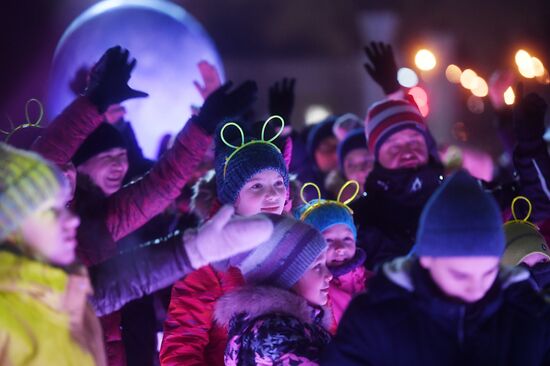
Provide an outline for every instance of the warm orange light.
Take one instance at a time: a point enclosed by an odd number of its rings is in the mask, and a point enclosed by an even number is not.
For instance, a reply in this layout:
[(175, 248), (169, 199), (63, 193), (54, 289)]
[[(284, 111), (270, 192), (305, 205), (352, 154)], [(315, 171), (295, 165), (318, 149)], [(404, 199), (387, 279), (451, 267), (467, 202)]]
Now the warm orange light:
[(474, 88), (471, 89), (472, 94), (475, 96), (480, 97), (484, 97), (488, 95), (488, 91), (489, 91), (487, 82), (482, 78), (478, 76)]
[(539, 59), (536, 57), (532, 57), (531, 59), (534, 75), (536, 77), (541, 77), (544, 75), (545, 69), (543, 64), (540, 59)]
[(415, 63), (417, 67), (421, 70), (426, 71), (432, 70), (436, 65), (437, 63), (435, 55), (430, 51), (426, 49), (421, 49), (416, 53), (415, 58)]
[(513, 105), (515, 101), (515, 94), (511, 86), (509, 87), (508, 87), (504, 93), (504, 101), (506, 105)]
[(467, 89), (471, 89), (476, 87), (478, 82), (478, 77), (476, 73), (472, 70), (471, 69), (467, 69), (462, 72), (460, 79), (460, 82), (463, 87)]
[(446, 69), (445, 73), (446, 77), (449, 82), (457, 84), (460, 83), (460, 79), (462, 72), (460, 68), (457, 65), (451, 64)]

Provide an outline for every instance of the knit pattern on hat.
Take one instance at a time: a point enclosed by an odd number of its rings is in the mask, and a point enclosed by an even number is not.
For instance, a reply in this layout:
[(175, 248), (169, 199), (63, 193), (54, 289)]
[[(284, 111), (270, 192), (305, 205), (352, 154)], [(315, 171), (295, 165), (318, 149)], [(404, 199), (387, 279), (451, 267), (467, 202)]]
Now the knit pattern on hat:
[(357, 236), (356, 228), (350, 210), (346, 207), (333, 201), (319, 200), (315, 199), (297, 209), (295, 213), (295, 216), (298, 220), (308, 208), (313, 207), (305, 216), (302, 221), (314, 227), (321, 232), (337, 224), (343, 224), (350, 228), (355, 240)]
[(426, 204), (421, 215), (417, 234), (415, 252), (418, 256), (447, 257), (502, 256), (505, 241), (500, 211), (498, 206), (493, 197), (484, 191), (478, 182), (465, 171), (461, 170), (449, 177), (434, 193)]
[[(282, 154), (277, 147), (270, 143), (260, 142), (244, 146), (234, 153), (235, 150), (225, 145), (220, 137), (220, 133), (217, 133), (215, 142), (216, 146), (215, 168), (218, 199), (223, 204), (229, 204), (233, 205), (236, 201), (241, 190), (248, 180), (258, 173), (265, 170), (273, 170), (280, 174), (287, 189), (289, 184), (289, 174)], [(254, 141), (249, 136), (245, 142)], [(236, 142), (233, 138), (231, 143)]]
[(271, 238), (253, 250), (243, 255), (240, 255), (238, 260), (233, 259), (231, 264), (239, 267), (248, 284), (260, 285), (270, 285), (287, 289), (291, 288), (303, 275), (318, 256), (326, 249), (327, 245), (322, 235), (313, 227), (292, 218), (273, 214), (265, 214), (273, 222), (274, 230)]
[(127, 148), (127, 146), (123, 136), (115, 127), (107, 123), (102, 123), (93, 133), (89, 135), (79, 148), (72, 158), (73, 164), (77, 167), (93, 157), (112, 148)]
[(427, 131), (423, 117), (417, 107), (408, 101), (403, 99), (396, 100), (384, 100), (374, 104), (369, 108), (366, 119), (366, 134), (369, 150), (373, 152), (377, 155), (378, 150), (383, 142), (392, 134), (406, 128), (410, 128), (418, 131), (425, 135)]
[(61, 190), (68, 186), (66, 179), (59, 169), (36, 154), (11, 147), (4, 143), (0, 143), (0, 241), (2, 241), (21, 224), (24, 219), (33, 213), (48, 200), (57, 196)]

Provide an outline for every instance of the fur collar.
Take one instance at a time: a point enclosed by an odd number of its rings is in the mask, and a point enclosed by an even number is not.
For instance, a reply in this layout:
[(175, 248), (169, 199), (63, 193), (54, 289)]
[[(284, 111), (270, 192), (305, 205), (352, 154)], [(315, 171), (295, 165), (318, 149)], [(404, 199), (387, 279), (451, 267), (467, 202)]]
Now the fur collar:
[(246, 313), (248, 317), (252, 319), (271, 313), (280, 313), (287, 314), (296, 318), (302, 322), (310, 324), (315, 323), (316, 317), (321, 316), (321, 325), (326, 329), (330, 329), (332, 322), (331, 310), (325, 307), (319, 309), (308, 304), (306, 300), (288, 290), (267, 286), (245, 286), (226, 294), (218, 300), (214, 313), (214, 318), (217, 323), (227, 327), (231, 319), (238, 314), (242, 313)]

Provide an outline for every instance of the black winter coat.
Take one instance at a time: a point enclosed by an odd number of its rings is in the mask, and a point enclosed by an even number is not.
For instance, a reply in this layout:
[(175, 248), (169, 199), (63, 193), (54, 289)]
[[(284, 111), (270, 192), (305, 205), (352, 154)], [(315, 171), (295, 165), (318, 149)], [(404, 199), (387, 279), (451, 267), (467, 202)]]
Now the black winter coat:
[(369, 291), (353, 300), (341, 321), (337, 334), (323, 356), (321, 365), (360, 365), (379, 366), (420, 365), (473, 366), (478, 365), (505, 366), (527, 366), (550, 365), (550, 307), (535, 291), (528, 280), (528, 272), (521, 268), (502, 269), (497, 279), (484, 298), (473, 304), (466, 304), (447, 298), (433, 282), (428, 272), (422, 268), (416, 259), (399, 258), (385, 264), (370, 284)]

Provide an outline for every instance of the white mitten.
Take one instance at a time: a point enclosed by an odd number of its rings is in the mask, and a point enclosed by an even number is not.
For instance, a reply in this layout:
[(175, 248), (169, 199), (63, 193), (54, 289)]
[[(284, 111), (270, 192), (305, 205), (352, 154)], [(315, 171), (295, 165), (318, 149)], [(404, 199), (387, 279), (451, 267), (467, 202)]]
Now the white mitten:
[(184, 238), (185, 248), (191, 265), (195, 268), (199, 268), (209, 263), (226, 259), (232, 256), (252, 249), (261, 243), (267, 241), (273, 232), (273, 225), (271, 221), (263, 215), (257, 215), (249, 217), (232, 217), (234, 213), (234, 207), (227, 205), (221, 208), (217, 214), (212, 217), (209, 221), (197, 230), (187, 230), (184, 234)]

